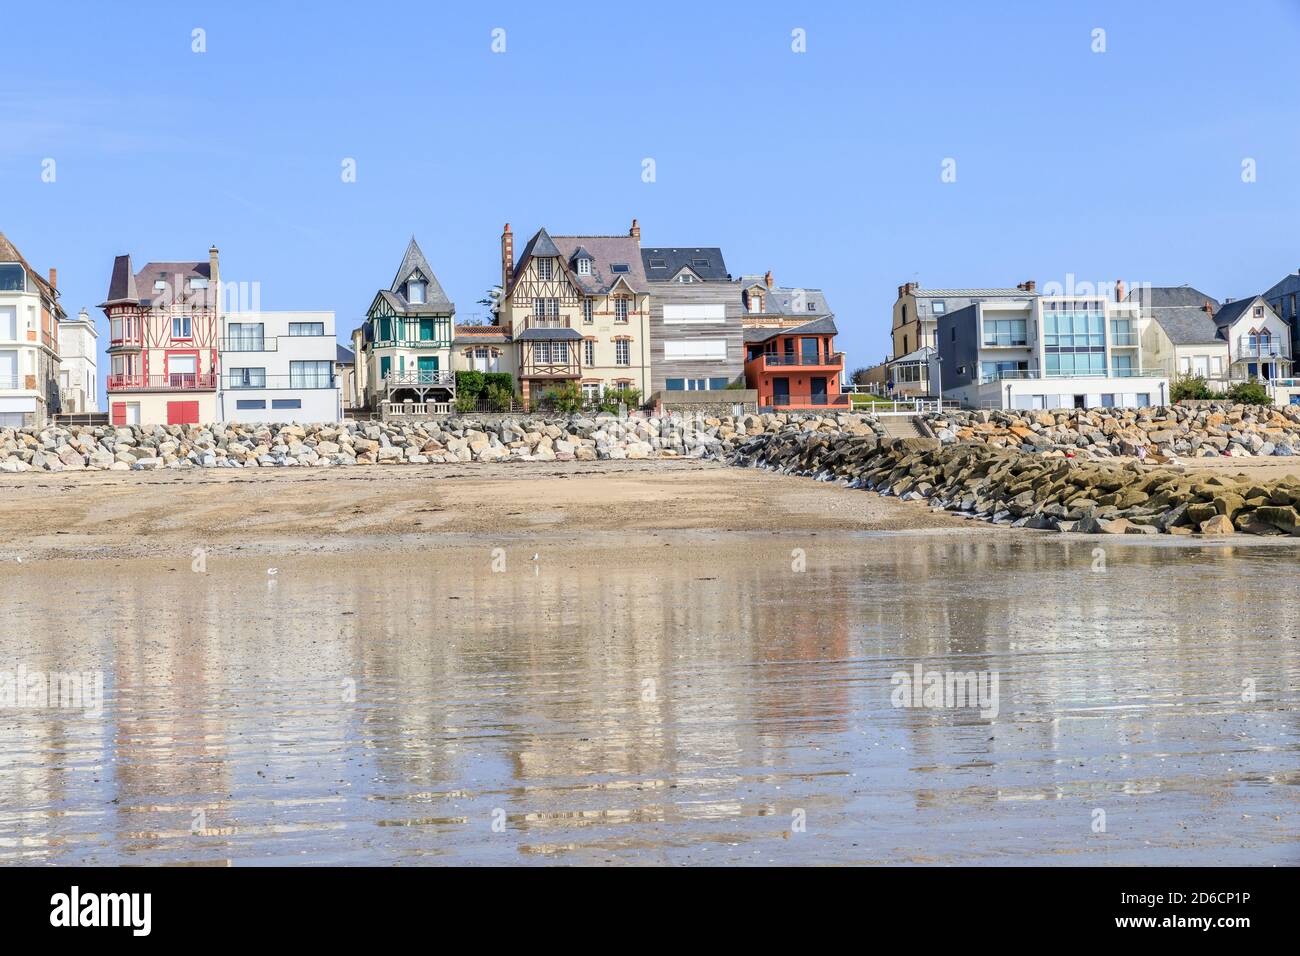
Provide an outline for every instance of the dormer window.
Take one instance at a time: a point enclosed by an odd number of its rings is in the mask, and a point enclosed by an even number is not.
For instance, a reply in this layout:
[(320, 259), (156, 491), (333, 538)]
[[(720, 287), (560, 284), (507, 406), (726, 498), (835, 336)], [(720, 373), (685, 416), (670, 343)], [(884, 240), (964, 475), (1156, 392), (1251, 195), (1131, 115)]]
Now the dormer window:
[(611, 265), (611, 271), (615, 274), (625, 274), (629, 273), (630, 269), (629, 265), (625, 263), (615, 263)]
[(699, 281), (696, 276), (692, 273), (685, 271), (678, 275), (677, 281), (682, 284), (689, 284)]
[(19, 263), (0, 263), (0, 291), (8, 291), (25, 292), (26, 276), (24, 267)]
[(692, 268), (699, 269), (707, 269), (709, 266), (709, 260), (706, 258), (693, 258), (691, 261)]
[(811, 301), (807, 303), (807, 312), (816, 312), (816, 307), (815, 303)]
[(209, 284), (206, 278), (195, 277), (190, 279), (190, 288), (193, 290), (204, 290), (208, 288)]
[(651, 257), (649, 260), (649, 267), (652, 269), (665, 269), (667, 266), (665, 258)]
[(551, 258), (541, 258), (537, 260), (537, 270), (539, 279), (543, 281), (547, 281), (551, 279), (553, 274), (553, 264)]
[(580, 276), (590, 276), (592, 272), (592, 260), (584, 257), (577, 260), (577, 274)]
[(167, 289), (167, 283), (165, 279), (159, 279), (154, 281), (153, 290), (156, 292), (160, 292)]
[(426, 300), (426, 283), (421, 280), (412, 279), (407, 282), (407, 299), (410, 304), (425, 304)]

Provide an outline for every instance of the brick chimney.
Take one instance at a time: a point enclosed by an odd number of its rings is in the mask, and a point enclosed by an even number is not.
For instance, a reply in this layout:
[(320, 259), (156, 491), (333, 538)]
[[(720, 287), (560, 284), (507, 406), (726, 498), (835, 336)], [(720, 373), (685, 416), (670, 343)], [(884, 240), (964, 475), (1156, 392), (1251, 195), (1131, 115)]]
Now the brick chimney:
[[(204, 294), (205, 306), (215, 309), (220, 300), (219, 249), (213, 244), (209, 249), (209, 282)], [(178, 277), (177, 295), (179, 296), (179, 290), (184, 287), (178, 284), (183, 281)]]
[(1208, 300), (1206, 300), (1203, 306), (1203, 310), (1208, 314), (1212, 316), (1213, 314), (1213, 307), (1212, 303)]
[(768, 289), (772, 289), (774, 280), (773, 279), (773, 274), (771, 270), (769, 270), (765, 273), (764, 280), (765, 284)]
[(1022, 291), (1033, 293), (1036, 289), (1036, 280), (1025, 280), (1017, 285), (1017, 288)]
[(629, 236), (639, 242), (641, 235), (640, 227), (636, 218), (635, 217), (632, 221), (631, 227), (629, 231)]
[(49, 284), (53, 289), (57, 289), (57, 269), (52, 266), (49, 270), (49, 276), (48, 278)]
[(508, 292), (510, 280), (512, 276), (514, 263), (513, 246), (513, 235), (508, 221), (504, 226), (501, 238), (502, 298)]
[(1115, 282), (1115, 302), (1123, 302), (1125, 297), (1125, 284), (1122, 279)]

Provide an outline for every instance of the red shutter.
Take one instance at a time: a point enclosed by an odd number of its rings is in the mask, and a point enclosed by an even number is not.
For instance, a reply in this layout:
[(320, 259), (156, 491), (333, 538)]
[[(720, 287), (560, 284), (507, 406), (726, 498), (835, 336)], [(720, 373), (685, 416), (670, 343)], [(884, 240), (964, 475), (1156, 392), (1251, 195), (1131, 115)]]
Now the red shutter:
[(126, 404), (123, 402), (114, 402), (112, 405), (112, 424), (115, 426), (126, 425)]
[(199, 424), (199, 401), (175, 401), (167, 403), (167, 424)]

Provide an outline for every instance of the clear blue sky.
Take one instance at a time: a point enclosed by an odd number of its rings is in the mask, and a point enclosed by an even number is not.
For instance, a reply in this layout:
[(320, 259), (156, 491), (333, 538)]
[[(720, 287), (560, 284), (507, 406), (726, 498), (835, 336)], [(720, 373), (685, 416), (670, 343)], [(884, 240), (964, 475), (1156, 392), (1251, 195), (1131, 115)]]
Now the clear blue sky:
[[(205, 258), (210, 243), (221, 247), (223, 279), (261, 282), (263, 309), (333, 309), (345, 339), (379, 287), (388, 285), (413, 232), (463, 318), (498, 277), (498, 233), (509, 220), (522, 241), (533, 231), (619, 233), (638, 217), (646, 245), (721, 245), (732, 274), (774, 271), (778, 283), (826, 289), (852, 367), (883, 356), (896, 285), (914, 278), (931, 287), (1081, 279), (1194, 284), (1219, 297), (1257, 293), (1300, 265), (1300, 119), (1294, 61), (1300, 50), (1300, 4), (1293, 0), (1222, 2), (807, 3), (489, 4), (376, 3), (9, 3), (0, 92), (0, 226), (40, 271), (56, 265), (68, 313), (103, 301), (114, 255), (129, 252), (135, 261)], [(190, 52), (193, 28), (206, 29), (207, 53)], [(357, 183), (340, 181), (345, 157), (357, 160)], [(491, 30), (506, 29), (506, 53), (491, 52)], [(807, 53), (791, 52), (792, 29), (806, 30)], [(956, 159), (957, 182), (940, 182), (943, 159)], [(1242, 159), (1256, 160), (1257, 182), (1242, 183)], [(642, 159), (656, 160), (657, 182), (642, 182)], [(41, 182), (43, 159), (56, 160), (56, 182)], [(1105, 29), (1106, 53), (1092, 53), (1094, 28)]]

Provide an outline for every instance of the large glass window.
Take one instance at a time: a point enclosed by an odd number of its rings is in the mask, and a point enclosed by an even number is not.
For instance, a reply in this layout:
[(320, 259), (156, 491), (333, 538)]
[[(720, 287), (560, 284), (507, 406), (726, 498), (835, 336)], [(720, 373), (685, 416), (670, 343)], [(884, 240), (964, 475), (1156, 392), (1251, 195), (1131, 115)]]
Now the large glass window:
[(987, 346), (1022, 346), (1027, 344), (1027, 321), (1023, 319), (984, 319), (983, 344)]
[(264, 351), (264, 325), (260, 323), (232, 323), (228, 324), (228, 332), (227, 351)]
[(332, 386), (332, 363), (328, 361), (306, 361), (290, 361), (290, 387), (307, 389), (316, 388), (327, 388)]
[(289, 325), (289, 336), (322, 336), (325, 334), (323, 322), (291, 322)]
[(0, 263), (0, 291), (8, 291), (25, 292), (25, 271), (21, 263)]
[(265, 368), (243, 368), (233, 367), (227, 370), (226, 379), (226, 387), (231, 389), (240, 388), (266, 388)]

